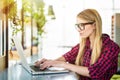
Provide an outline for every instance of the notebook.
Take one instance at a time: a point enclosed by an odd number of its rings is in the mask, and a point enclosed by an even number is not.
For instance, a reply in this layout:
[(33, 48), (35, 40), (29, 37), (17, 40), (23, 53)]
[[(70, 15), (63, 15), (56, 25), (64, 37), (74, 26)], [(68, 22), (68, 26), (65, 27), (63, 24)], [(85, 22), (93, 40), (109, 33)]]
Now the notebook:
[(65, 73), (69, 72), (69, 71), (65, 69), (64, 69), (59, 70), (61, 69), (56, 70), (58, 69), (53, 69), (54, 67), (49, 68), (44, 70), (40, 70), (40, 68), (39, 67), (35, 67), (33, 63), (33, 66), (32, 64), (28, 64), (28, 63), (25, 57), (23, 48), (20, 42), (19, 37), (18, 39), (15, 35), (12, 39), (14, 43), (18, 53), (20, 57), (22, 66), (30, 73), (34, 75), (37, 74), (51, 74), (55, 73), (53, 74), (60, 73)]

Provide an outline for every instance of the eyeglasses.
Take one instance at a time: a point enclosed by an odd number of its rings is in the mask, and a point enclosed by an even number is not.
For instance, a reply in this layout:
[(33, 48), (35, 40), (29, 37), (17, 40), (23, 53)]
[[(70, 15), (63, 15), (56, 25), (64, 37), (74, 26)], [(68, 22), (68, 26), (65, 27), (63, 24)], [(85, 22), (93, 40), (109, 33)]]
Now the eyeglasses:
[(85, 30), (85, 26), (91, 24), (95, 23), (93, 22), (86, 22), (88, 23), (83, 23), (75, 24), (76, 29), (79, 30)]

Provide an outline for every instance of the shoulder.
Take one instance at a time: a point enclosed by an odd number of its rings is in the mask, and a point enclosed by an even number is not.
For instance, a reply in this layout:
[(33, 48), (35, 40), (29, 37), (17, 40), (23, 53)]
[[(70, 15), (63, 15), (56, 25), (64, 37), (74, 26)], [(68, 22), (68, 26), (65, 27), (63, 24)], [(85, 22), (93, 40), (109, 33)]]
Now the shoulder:
[(108, 34), (102, 34), (102, 41), (103, 49), (106, 50), (106, 49), (110, 51), (114, 51), (112, 50), (116, 51), (114, 50), (119, 51), (120, 51), (120, 47), (117, 45), (119, 44), (117, 44), (112, 40), (110, 38)]
[(73, 49), (79, 49), (79, 44), (76, 44), (76, 45), (71, 48)]

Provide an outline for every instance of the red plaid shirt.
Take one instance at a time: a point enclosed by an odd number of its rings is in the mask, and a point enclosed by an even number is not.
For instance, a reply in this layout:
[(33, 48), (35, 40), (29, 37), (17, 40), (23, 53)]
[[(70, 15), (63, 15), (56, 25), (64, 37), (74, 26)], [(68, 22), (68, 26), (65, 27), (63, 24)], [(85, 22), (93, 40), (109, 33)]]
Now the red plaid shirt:
[[(102, 49), (101, 54), (99, 58), (95, 64), (91, 65), (90, 64), (91, 53), (92, 51), (90, 48), (90, 42), (91, 41), (87, 40), (85, 50), (83, 61), (83, 66), (89, 67), (88, 68), (90, 76), (90, 78), (84, 76), (80, 76), (80, 80), (110, 80), (110, 79), (114, 73), (115, 74), (117, 72), (118, 62), (118, 54), (120, 51), (120, 49), (118, 45), (111, 40), (110, 39), (108, 35), (107, 34), (103, 34), (102, 37)], [(67, 62), (68, 61), (70, 63), (74, 64), (76, 59), (76, 57), (78, 53), (79, 48), (79, 44), (77, 44), (77, 45), (73, 47), (70, 51), (63, 55)]]

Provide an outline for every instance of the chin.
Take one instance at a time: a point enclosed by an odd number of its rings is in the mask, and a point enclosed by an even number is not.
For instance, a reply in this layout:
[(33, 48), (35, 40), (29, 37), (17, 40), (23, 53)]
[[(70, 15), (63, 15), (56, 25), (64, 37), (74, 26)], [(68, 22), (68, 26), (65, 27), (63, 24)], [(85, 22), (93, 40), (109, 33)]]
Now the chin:
[(82, 38), (88, 38), (85, 36), (79, 36)]
[(89, 36), (81, 35), (79, 36), (82, 38), (87, 38)]

